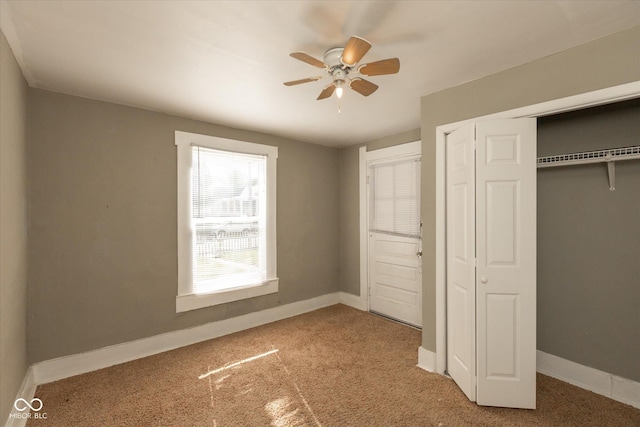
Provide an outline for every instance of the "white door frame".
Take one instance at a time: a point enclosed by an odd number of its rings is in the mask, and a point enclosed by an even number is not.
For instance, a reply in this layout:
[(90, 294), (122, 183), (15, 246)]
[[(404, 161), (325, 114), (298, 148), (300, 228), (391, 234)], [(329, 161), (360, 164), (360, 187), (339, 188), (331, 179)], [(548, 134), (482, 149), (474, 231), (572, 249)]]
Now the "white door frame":
[(360, 291), (361, 309), (370, 310), (370, 301), (368, 293), (368, 265), (369, 259), (368, 255), (369, 251), (368, 246), (368, 219), (367, 186), (367, 172), (368, 162), (384, 159), (390, 159), (396, 157), (403, 157), (416, 154), (421, 152), (421, 141), (415, 141), (384, 148), (368, 151), (366, 146), (359, 147), (359, 223), (360, 245)]
[(475, 121), (490, 119), (504, 119), (526, 117), (540, 117), (583, 108), (623, 101), (629, 99), (640, 97), (640, 81), (629, 83), (594, 91), (500, 112), (443, 125), (436, 128), (436, 255), (436, 362), (435, 371), (444, 375), (446, 368), (446, 226), (446, 202), (445, 198), (446, 186), (445, 178), (446, 174), (445, 151), (446, 135), (458, 128)]

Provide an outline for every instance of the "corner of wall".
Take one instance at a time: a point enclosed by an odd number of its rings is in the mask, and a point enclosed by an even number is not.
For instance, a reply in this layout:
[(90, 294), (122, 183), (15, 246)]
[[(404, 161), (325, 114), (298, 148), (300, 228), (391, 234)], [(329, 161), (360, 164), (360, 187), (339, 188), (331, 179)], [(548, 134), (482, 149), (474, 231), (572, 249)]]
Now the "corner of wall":
[(19, 392), (27, 369), (27, 255), (27, 156), (27, 85), (21, 70), (3, 33), (0, 33), (0, 120), (2, 124), (0, 131), (0, 163), (0, 196), (1, 200), (0, 231), (0, 258), (1, 262), (0, 279), (0, 365), (4, 368), (0, 379), (0, 423), (8, 419), (14, 400)]

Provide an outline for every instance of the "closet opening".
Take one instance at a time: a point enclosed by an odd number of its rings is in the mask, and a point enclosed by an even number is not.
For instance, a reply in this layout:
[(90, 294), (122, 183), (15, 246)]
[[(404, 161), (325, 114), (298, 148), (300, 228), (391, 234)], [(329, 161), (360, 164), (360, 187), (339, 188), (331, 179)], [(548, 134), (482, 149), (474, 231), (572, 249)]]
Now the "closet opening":
[[(640, 155), (634, 154), (640, 152), (640, 98), (538, 118), (537, 158), (562, 157), (583, 157), (584, 163), (567, 161), (564, 166), (537, 168), (537, 348), (540, 352), (640, 383), (640, 317), (638, 309), (640, 303)], [(623, 153), (615, 159), (615, 185), (611, 187), (610, 162), (597, 162), (600, 152)]]

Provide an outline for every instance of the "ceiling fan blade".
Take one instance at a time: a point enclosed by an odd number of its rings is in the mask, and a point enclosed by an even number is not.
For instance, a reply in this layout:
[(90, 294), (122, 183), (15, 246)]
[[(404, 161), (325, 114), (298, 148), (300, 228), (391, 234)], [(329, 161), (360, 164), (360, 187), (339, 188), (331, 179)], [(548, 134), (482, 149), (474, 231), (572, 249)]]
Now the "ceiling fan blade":
[(368, 41), (356, 36), (352, 36), (349, 40), (347, 44), (344, 49), (341, 60), (344, 65), (349, 66), (353, 66), (361, 60), (364, 55), (368, 52), (372, 45)]
[(330, 97), (333, 93), (335, 91), (336, 87), (335, 83), (331, 83), (330, 85), (326, 86), (320, 94), (317, 99), (318, 100), (324, 99)]
[(391, 58), (387, 59), (378, 61), (363, 65), (358, 68), (358, 72), (364, 75), (370, 76), (374, 76), (392, 74), (398, 73), (400, 67), (400, 63), (398, 58)]
[(311, 65), (315, 66), (319, 68), (327, 68), (326, 64), (304, 52), (298, 51), (300, 52), (294, 52), (289, 55), (294, 58), (307, 63)]
[(312, 77), (298, 80), (286, 82), (284, 82), (284, 85), (288, 86), (292, 86), (304, 83), (316, 81), (321, 79), (323, 77), (317, 76), (316, 77)]
[(368, 96), (375, 92), (378, 88), (377, 85), (369, 81), (359, 78), (355, 78), (350, 81), (349, 86), (350, 88), (364, 96)]

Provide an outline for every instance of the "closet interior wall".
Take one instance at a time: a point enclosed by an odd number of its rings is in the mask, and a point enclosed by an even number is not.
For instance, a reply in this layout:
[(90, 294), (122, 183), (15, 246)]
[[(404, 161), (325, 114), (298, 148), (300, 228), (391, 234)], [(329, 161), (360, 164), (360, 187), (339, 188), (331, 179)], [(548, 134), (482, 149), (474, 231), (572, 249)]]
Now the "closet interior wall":
[[(537, 294), (538, 300), (537, 333), (537, 350), (636, 381), (640, 381), (640, 236), (640, 159), (616, 163), (616, 190), (610, 192), (606, 163), (538, 169), (537, 208)], [(640, 99), (539, 118), (538, 123), (538, 157), (585, 151), (640, 145)]]

